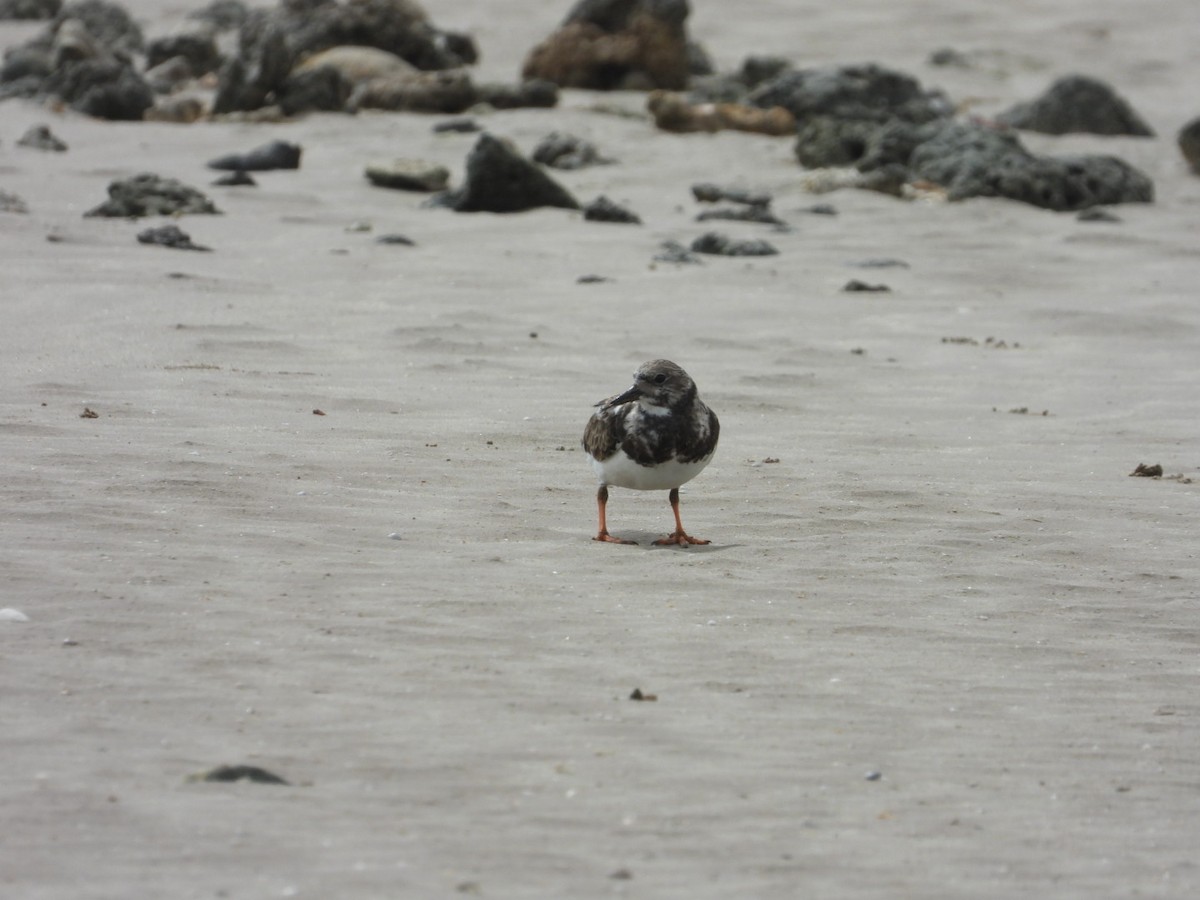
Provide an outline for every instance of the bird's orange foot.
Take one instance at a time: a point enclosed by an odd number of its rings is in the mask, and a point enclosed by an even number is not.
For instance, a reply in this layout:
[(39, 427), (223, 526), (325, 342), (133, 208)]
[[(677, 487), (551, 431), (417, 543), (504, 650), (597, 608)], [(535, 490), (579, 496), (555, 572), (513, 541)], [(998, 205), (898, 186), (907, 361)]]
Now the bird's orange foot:
[(683, 546), (690, 545), (707, 545), (712, 541), (695, 538), (682, 531), (677, 531), (669, 535), (653, 542), (656, 545), (662, 546), (675, 545)]
[(593, 541), (614, 543), (616, 544), (637, 545), (636, 541), (623, 539), (610, 535), (606, 530), (599, 532), (597, 536), (593, 538)]

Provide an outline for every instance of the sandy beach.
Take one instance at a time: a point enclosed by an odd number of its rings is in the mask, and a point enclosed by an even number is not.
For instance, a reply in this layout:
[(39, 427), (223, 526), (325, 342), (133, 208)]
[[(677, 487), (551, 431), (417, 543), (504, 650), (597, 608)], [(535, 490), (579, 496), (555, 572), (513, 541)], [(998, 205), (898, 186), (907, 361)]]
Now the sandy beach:
[[(528, 152), (553, 129), (586, 137), (618, 163), (553, 175), (583, 202), (603, 194), (639, 213), (642, 226), (598, 224), (562, 208), (503, 215), (422, 208), (423, 195), (372, 187), (362, 169), (380, 156), (441, 162), (458, 182), (476, 134), (434, 134), (437, 116), (395, 113), (319, 114), (277, 124), (106, 122), (16, 99), (0, 104), (0, 189), (21, 196), (28, 213), (1, 213), (0, 606), (21, 614), (1, 621), (0, 894), (13, 898), (783, 898), (1186, 898), (1200, 895), (1200, 301), (1200, 185), (1175, 146), (1175, 132), (1197, 114), (1198, 13), (1191, 2), (860, 3), (831, 6), (760, 0), (737, 7), (695, 0), (688, 30), (726, 71), (752, 53), (778, 53), (803, 66), (871, 61), (901, 69), (986, 117), (1077, 71), (1107, 80), (1154, 127), (1156, 138), (1021, 135), (1036, 153), (1114, 153), (1154, 179), (1155, 203), (1109, 207), (1117, 222), (1089, 221), (1004, 200), (906, 201), (870, 191), (807, 192), (789, 139), (734, 132), (682, 135), (655, 130), (641, 94), (564, 91), (557, 108), (479, 113), (480, 124)], [(723, 424), (716, 460), (683, 490), (683, 521), (710, 546), (650, 547), (672, 525), (666, 494), (613, 490), (608, 525), (640, 546), (596, 544), (595, 480), (578, 442), (593, 403), (626, 388), (638, 363), (663, 356), (684, 365)], [(526, 51), (561, 21), (569, 3), (426, 0), (433, 21), (476, 37), (480, 78), (515, 81)], [(135, 234), (162, 221), (85, 218), (112, 180), (145, 171), (204, 190), (223, 213), (177, 220), (210, 254), (139, 245)], [(661, 244), (711, 231), (689, 189), (697, 181), (768, 191), (789, 231), (730, 221), (719, 231), (772, 241), (777, 257), (656, 263)], [(278, 138), (304, 147), (301, 169), (257, 174), (258, 188), (215, 187), (207, 161)], [(172, 31), (198, 3), (127, 2), (149, 37)], [(221, 764), (261, 766), (289, 786), (188, 780)], [(15, 143), (44, 122), (71, 148), (40, 154)], [(23, 43), (45, 23), (0, 22), (0, 48)], [(928, 64), (942, 46), (974, 55), (968, 69)], [(1138, 463), (1162, 465), (1164, 478), (1128, 477)], [(891, 290), (843, 292), (854, 277)], [(413, 246), (378, 244), (381, 234), (404, 234)]]

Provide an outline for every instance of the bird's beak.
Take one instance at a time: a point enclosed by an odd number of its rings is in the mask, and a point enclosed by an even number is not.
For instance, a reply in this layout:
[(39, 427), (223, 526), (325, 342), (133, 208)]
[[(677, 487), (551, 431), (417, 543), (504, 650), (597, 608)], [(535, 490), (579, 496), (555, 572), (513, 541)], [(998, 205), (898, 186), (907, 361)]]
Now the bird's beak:
[(602, 401), (596, 405), (606, 410), (618, 405), (633, 401), (643, 396), (642, 392), (638, 386), (634, 383), (627, 391), (608, 399)]

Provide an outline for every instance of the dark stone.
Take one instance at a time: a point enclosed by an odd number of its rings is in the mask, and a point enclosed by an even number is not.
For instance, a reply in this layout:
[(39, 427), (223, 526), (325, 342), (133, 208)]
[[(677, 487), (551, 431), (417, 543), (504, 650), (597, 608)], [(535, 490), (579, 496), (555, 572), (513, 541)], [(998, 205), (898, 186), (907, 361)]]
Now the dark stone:
[(0, 20), (29, 20), (52, 19), (58, 13), (61, 6), (61, 0), (0, 0)]
[(141, 174), (133, 177), (112, 182), (108, 187), (109, 199), (99, 206), (85, 213), (85, 217), (120, 217), (133, 218), (147, 216), (185, 214), (218, 214), (219, 210), (204, 194), (175, 180), (151, 174)]
[(580, 0), (570, 11), (561, 27), (532, 49), (524, 61), (523, 74), (525, 78), (544, 78), (561, 86), (600, 90), (627, 89), (646, 90), (657, 89), (680, 90), (688, 84), (691, 63), (685, 26), (689, 10), (688, 0)]
[(244, 186), (257, 187), (257, 182), (248, 173), (242, 170), (238, 170), (218, 178), (211, 183), (215, 186)]
[(68, 145), (52, 133), (49, 127), (45, 125), (35, 125), (30, 127), (17, 142), (18, 146), (45, 151), (63, 152), (68, 149)]
[(890, 292), (890, 287), (884, 284), (872, 284), (856, 279), (852, 279), (845, 284), (842, 289), (845, 292)]
[(298, 145), (279, 140), (274, 140), (244, 153), (227, 154), (207, 163), (208, 168), (231, 171), (264, 171), (282, 169), (299, 169), (303, 149)]
[(150, 87), (128, 62), (114, 57), (98, 57), (65, 63), (54, 70), (41, 86), (43, 93), (57, 96), (79, 112), (101, 119), (128, 121), (139, 121), (154, 103), (154, 94)]
[(217, 71), (221, 63), (221, 57), (215, 41), (209, 33), (188, 33), (158, 38), (149, 42), (146, 49), (146, 67), (152, 68), (176, 57), (181, 57), (187, 60), (192, 76), (199, 77), (210, 72)]
[(335, 67), (323, 66), (314, 69), (296, 72), (290, 75), (277, 92), (277, 101), (284, 115), (291, 116), (314, 111), (345, 111), (354, 87)]
[(227, 61), (221, 68), (217, 93), (214, 99), (213, 111), (217, 114), (260, 109), (287, 80), (295, 62), (295, 53), (290, 47), (283, 29), (274, 25), (261, 16), (252, 15), (240, 31), (238, 56)]
[(205, 23), (218, 32), (231, 31), (240, 28), (244, 23), (249, 13), (247, 6), (240, 0), (214, 0), (205, 7), (189, 13), (188, 17)]
[(583, 208), (584, 220), (625, 224), (641, 224), (641, 220), (636, 214), (602, 195)]
[(111, 52), (128, 57), (143, 50), (145, 42), (142, 30), (123, 7), (107, 0), (70, 0), (61, 9), (50, 26), (51, 32), (57, 31), (63, 22), (69, 19), (79, 20), (91, 36)]
[(780, 226), (787, 224), (772, 214), (766, 205), (749, 205), (735, 208), (721, 208), (703, 211), (696, 217), (697, 221), (719, 220), (730, 221), (741, 221)]
[(546, 136), (535, 149), (532, 156), (534, 161), (555, 168), (566, 170), (573, 170), (595, 165), (611, 164), (613, 161), (602, 156), (594, 144), (569, 133), (555, 131)]
[(475, 119), (469, 118), (455, 118), (435, 123), (432, 129), (434, 133), (476, 133), (482, 130), (482, 126)]
[(579, 205), (573, 196), (535, 164), (521, 156), (511, 143), (484, 132), (467, 158), (465, 184), (450, 197), (450, 205), (458, 212), (473, 212), (482, 211), (502, 213), (516, 212), (544, 206), (578, 209)]
[(30, 96), (37, 91), (42, 80), (50, 75), (54, 68), (49, 48), (45, 46), (26, 45), (11, 49), (4, 54), (3, 64), (0, 68), (0, 82), (9, 84), (28, 79), (32, 82), (33, 90), (28, 94), (22, 94), (22, 96)]
[(1115, 93), (1111, 87), (1100, 80), (1084, 76), (1072, 75), (1057, 80), (1043, 95), (1031, 102), (1018, 104), (995, 117), (998, 122), (1015, 128), (1055, 135), (1080, 132), (1107, 135), (1153, 136), (1153, 131), (1125, 100)]
[(816, 115), (828, 115), (840, 118), (884, 122), (896, 118), (911, 122), (925, 122), (951, 114), (953, 108), (940, 93), (924, 91), (916, 79), (908, 75), (872, 64), (786, 72), (760, 85), (746, 98), (749, 104), (763, 108), (780, 106), (792, 113), (800, 123)]
[(733, 202), (755, 206), (769, 206), (772, 201), (771, 195), (764, 193), (756, 193), (743, 189), (726, 187), (710, 183), (697, 183), (690, 186), (695, 200), (702, 202), (717, 202), (724, 201)]
[(376, 243), (388, 245), (415, 246), (415, 242), (406, 236), (398, 233), (379, 235), (376, 239)]
[(830, 115), (817, 115), (809, 118), (801, 124), (798, 130), (794, 151), (800, 164), (807, 168), (855, 166), (866, 156), (871, 139), (881, 127), (878, 122), (870, 119), (844, 118)]
[(928, 181), (946, 188), (949, 200), (980, 196), (998, 196), (1060, 211), (1127, 202), (1152, 202), (1154, 193), (1151, 179), (1115, 156), (1036, 157), (1024, 148), (1014, 134), (957, 122), (942, 128), (929, 140), (916, 147), (909, 161), (909, 179)]
[(765, 256), (778, 254), (778, 250), (766, 241), (760, 240), (736, 240), (716, 232), (709, 232), (696, 238), (691, 245), (691, 251), (713, 255), (734, 256)]
[(289, 784), (285, 779), (269, 771), (256, 766), (246, 765), (222, 765), (192, 778), (191, 780), (211, 782), (233, 782), (245, 780), (261, 784), (284, 785)]
[(176, 225), (166, 225), (144, 230), (137, 235), (137, 241), (143, 244), (162, 246), (175, 249), (210, 252), (211, 248), (195, 244), (190, 237)]
[(702, 264), (701, 260), (686, 247), (675, 241), (666, 241), (661, 244), (660, 252), (653, 257), (654, 261), (678, 264)]
[(539, 108), (554, 108), (558, 101), (558, 85), (544, 79), (526, 79), (515, 85), (488, 83), (477, 86), (477, 102), (485, 103), (496, 109)]
[(1200, 174), (1200, 116), (1185, 124), (1178, 133), (1177, 142), (1181, 152), (1194, 174)]

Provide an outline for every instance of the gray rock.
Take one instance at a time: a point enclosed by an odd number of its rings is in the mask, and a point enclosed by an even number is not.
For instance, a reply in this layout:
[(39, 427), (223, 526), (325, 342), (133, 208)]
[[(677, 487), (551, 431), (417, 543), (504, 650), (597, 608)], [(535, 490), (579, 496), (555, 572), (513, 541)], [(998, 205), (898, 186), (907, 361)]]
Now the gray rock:
[(544, 206), (578, 209), (580, 204), (572, 195), (535, 164), (520, 155), (511, 143), (484, 132), (467, 158), (465, 184), (450, 197), (450, 206), (461, 213), (483, 211), (501, 213), (516, 212)]
[(189, 235), (184, 232), (176, 225), (167, 225), (144, 230), (137, 235), (138, 243), (161, 246), (175, 249), (210, 252), (211, 248), (194, 243)]
[(219, 214), (219, 210), (204, 194), (176, 180), (146, 173), (112, 182), (108, 187), (109, 199), (97, 207), (85, 213), (85, 217), (121, 217), (132, 218), (148, 216), (184, 214)]
[(284, 169), (299, 169), (303, 150), (301, 146), (280, 140), (274, 140), (246, 152), (223, 155), (207, 163), (208, 168), (227, 171), (264, 171)]
[(572, 170), (597, 165), (612, 164), (613, 160), (604, 157), (595, 145), (590, 142), (569, 133), (554, 131), (545, 137), (534, 150), (532, 157), (534, 161), (557, 169)]
[(237, 56), (227, 61), (221, 68), (213, 109), (216, 114), (260, 109), (275, 91), (281, 88), (291, 73), (295, 60), (295, 52), (289, 45), (284, 29), (261, 16), (249, 17), (239, 36), (239, 51)]
[(872, 64), (788, 71), (760, 85), (746, 98), (749, 104), (763, 108), (781, 106), (793, 114), (800, 123), (815, 115), (828, 115), (840, 118), (884, 122), (896, 118), (910, 122), (925, 122), (948, 115), (953, 108), (941, 93), (924, 91), (918, 81), (909, 75)]
[(727, 187), (705, 182), (692, 184), (691, 190), (695, 199), (701, 202), (713, 202), (726, 201), (755, 206), (769, 206), (772, 201), (771, 195), (761, 192), (754, 192), (739, 188)]
[(206, 6), (188, 14), (188, 18), (201, 21), (217, 32), (236, 30), (243, 25), (249, 13), (247, 5), (239, 0), (214, 0)]
[(777, 255), (779, 251), (774, 246), (763, 240), (737, 240), (716, 232), (709, 232), (696, 238), (691, 245), (691, 250), (695, 252), (713, 255), (734, 256), (758, 256)]
[(12, 19), (21, 20), (52, 19), (59, 12), (61, 5), (61, 0), (0, 0), (0, 20), (8, 20)]
[(558, 85), (545, 79), (531, 78), (514, 85), (493, 83), (484, 83), (477, 86), (477, 102), (487, 104), (496, 109), (539, 108), (554, 108), (558, 101)]
[(1028, 103), (1020, 103), (995, 117), (998, 122), (1015, 128), (1055, 135), (1080, 132), (1107, 135), (1153, 136), (1153, 131), (1125, 100), (1108, 85), (1100, 80), (1080, 75), (1070, 75), (1057, 80), (1042, 96)]
[(653, 257), (654, 261), (678, 264), (702, 264), (701, 260), (686, 247), (675, 241), (666, 241), (661, 244), (660, 252)]
[(158, 38), (149, 42), (146, 49), (146, 68), (153, 68), (173, 58), (180, 57), (186, 59), (193, 77), (198, 77), (208, 73), (217, 71), (221, 63), (221, 56), (213, 36), (205, 31), (197, 33), (184, 33)]
[(102, 57), (75, 61), (59, 66), (42, 84), (40, 90), (47, 94), (57, 96), (79, 112), (101, 119), (128, 121), (139, 121), (154, 103), (153, 90), (128, 62), (114, 57)]
[(283, 114), (288, 117), (308, 112), (321, 111), (333, 112), (346, 111), (353, 89), (351, 83), (334, 67), (320, 67), (307, 71), (294, 71), (277, 90), (277, 101)]
[(55, 33), (67, 20), (76, 20), (82, 23), (90, 35), (111, 52), (128, 56), (143, 51), (145, 42), (142, 30), (122, 6), (107, 0), (69, 0), (60, 10), (49, 28)]
[(585, 220), (624, 224), (641, 224), (641, 219), (636, 214), (601, 195), (596, 199), (585, 206), (583, 210)]
[(17, 142), (18, 146), (45, 151), (64, 152), (68, 149), (68, 145), (60, 139), (45, 125), (35, 125), (30, 127)]
[(725, 207), (703, 211), (697, 215), (696, 220), (701, 221), (717, 220), (724, 221), (740, 221), (779, 226), (786, 226), (785, 222), (771, 213), (769, 207), (762, 205), (749, 205), (737, 207)]
[(952, 123), (942, 128), (929, 140), (916, 147), (909, 160), (910, 179), (930, 181), (945, 188), (950, 200), (981, 196), (1003, 197), (1058, 211), (1074, 211), (1094, 206), (1130, 202), (1153, 202), (1153, 184), (1148, 177), (1119, 158), (1108, 156), (1037, 157), (1027, 151), (1013, 134), (962, 123)]
[(371, 183), (381, 187), (418, 192), (432, 192), (446, 190), (449, 178), (449, 172), (445, 167), (435, 163), (416, 159), (396, 159), (388, 161), (378, 161), (367, 164), (364, 174)]
[(1178, 133), (1177, 142), (1181, 152), (1194, 174), (1200, 175), (1200, 116), (1185, 124)]

